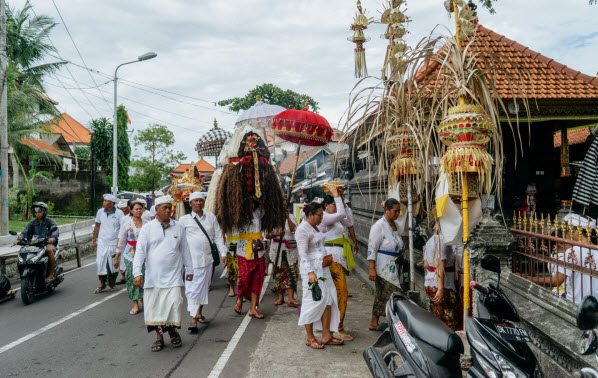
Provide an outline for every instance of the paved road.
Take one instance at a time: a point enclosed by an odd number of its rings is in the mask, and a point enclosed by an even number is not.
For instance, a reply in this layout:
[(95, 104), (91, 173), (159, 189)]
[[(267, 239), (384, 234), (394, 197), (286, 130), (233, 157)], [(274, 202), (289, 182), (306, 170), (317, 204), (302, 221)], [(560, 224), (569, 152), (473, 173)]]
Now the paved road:
[[(62, 284), (53, 293), (40, 297), (32, 305), (24, 306), (19, 295), (15, 299), (0, 306), (0, 377), (26, 377), (42, 375), (49, 377), (123, 377), (127, 376), (144, 377), (197, 377), (208, 376), (244, 317), (233, 312), (234, 298), (228, 298), (224, 280), (217, 279), (221, 272), (221, 267), (217, 268), (213, 288), (204, 315), (213, 321), (207, 326), (201, 326), (199, 335), (189, 335), (186, 328), (182, 331), (183, 347), (179, 349), (171, 349), (167, 340), (167, 347), (160, 353), (148, 352), (155, 336), (146, 332), (142, 314), (133, 316), (127, 313), (131, 306), (125, 290), (113, 293), (92, 294), (93, 290), (97, 285), (94, 260), (85, 260), (82, 268), (68, 271)], [(248, 369), (248, 362), (241, 362), (233, 355), (224, 375), (234, 374), (242, 377)], [(256, 339), (263, 332), (266, 322), (253, 320), (243, 338)], [(270, 315), (274, 310), (270, 300), (262, 303), (262, 311)], [(244, 343), (240, 342), (237, 352), (243, 353)]]

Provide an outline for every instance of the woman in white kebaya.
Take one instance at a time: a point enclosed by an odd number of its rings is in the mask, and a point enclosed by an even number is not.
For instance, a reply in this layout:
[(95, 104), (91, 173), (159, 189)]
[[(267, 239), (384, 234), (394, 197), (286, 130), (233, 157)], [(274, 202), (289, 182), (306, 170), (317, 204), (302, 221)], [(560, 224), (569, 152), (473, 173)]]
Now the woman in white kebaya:
[[(332, 262), (332, 255), (327, 255), (324, 246), (324, 234), (327, 230), (325, 226), (320, 226), (323, 215), (322, 205), (313, 202), (304, 208), (306, 219), (298, 227), (295, 234), (300, 260), (300, 271), (302, 278), (303, 297), (298, 325), (305, 325), (307, 336), (306, 346), (316, 349), (323, 349), (325, 345), (342, 345), (344, 341), (333, 337), (332, 332), (337, 332), (340, 319), (336, 291), (329, 268)], [(321, 300), (315, 301), (309, 288), (315, 284), (320, 287), (322, 294)], [(318, 342), (313, 333), (313, 329), (322, 330), (322, 340)], [(333, 197), (338, 197), (336, 186), (329, 186), (330, 190)]]

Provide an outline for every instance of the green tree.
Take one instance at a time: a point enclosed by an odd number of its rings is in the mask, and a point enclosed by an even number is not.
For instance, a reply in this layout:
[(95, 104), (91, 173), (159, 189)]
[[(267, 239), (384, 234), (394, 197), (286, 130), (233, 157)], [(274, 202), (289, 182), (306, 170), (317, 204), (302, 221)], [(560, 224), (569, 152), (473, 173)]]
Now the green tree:
[(303, 109), (305, 102), (310, 102), (310, 110), (316, 112), (319, 110), (318, 103), (311, 97), (307, 95), (298, 93), (291, 90), (284, 90), (270, 83), (265, 83), (251, 90), (243, 97), (239, 97), (218, 101), (218, 105), (223, 107), (227, 106), (232, 111), (238, 112), (249, 108), (256, 103), (256, 96), (259, 95), (264, 103), (279, 105), (288, 109)]
[(146, 129), (139, 132), (133, 139), (135, 146), (145, 153), (140, 159), (133, 161), (131, 165), (135, 168), (135, 172), (131, 178), (131, 183), (133, 188), (141, 191), (150, 191), (153, 193), (162, 186), (166, 185), (169, 180), (169, 175), (176, 166), (186, 159), (185, 155), (181, 152), (175, 153), (172, 148), (175, 142), (174, 135), (165, 125), (153, 124)]
[[(90, 145), (90, 149), (95, 155), (97, 167), (106, 173), (106, 186), (112, 187), (113, 144), (113, 125), (108, 119), (104, 118), (95, 119), (90, 122), (90, 128), (92, 132)], [(125, 190), (129, 188), (129, 178), (130, 156), (131, 152), (127, 130), (128, 126), (128, 119), (125, 107), (121, 104), (117, 109), (117, 129), (118, 135), (117, 146), (118, 186), (120, 190)]]
[(46, 123), (50, 119), (60, 114), (44, 94), (43, 78), (58, 69), (64, 62), (45, 63), (50, 60), (48, 55), (56, 52), (54, 47), (49, 40), (49, 34), (56, 25), (52, 18), (43, 15), (37, 16), (32, 15), (30, 3), (26, 3), (22, 10), (6, 9), (7, 47), (8, 64), (6, 73), (7, 93), (8, 143), (14, 149), (17, 161), (26, 156), (38, 156), (43, 160), (60, 164), (60, 158), (45, 151), (22, 143), (23, 139), (33, 138), (52, 132)]

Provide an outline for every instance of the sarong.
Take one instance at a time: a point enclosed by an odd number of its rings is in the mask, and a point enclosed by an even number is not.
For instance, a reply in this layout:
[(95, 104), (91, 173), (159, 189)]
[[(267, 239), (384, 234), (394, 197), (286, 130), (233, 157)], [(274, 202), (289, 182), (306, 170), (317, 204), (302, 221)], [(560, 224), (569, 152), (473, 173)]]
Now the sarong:
[(286, 251), (283, 250), (281, 260), (280, 267), (274, 268), (274, 282), (273, 291), (280, 292), (289, 289), (297, 290), (298, 265), (298, 261), (290, 267), (287, 257)]
[(250, 301), (252, 293), (258, 294), (258, 303), (264, 279), (266, 264), (264, 256), (250, 260), (248, 260), (244, 257), (238, 256), (239, 274), (237, 288), (237, 296), (241, 299), (244, 297)]
[(398, 292), (402, 291), (399, 288), (383, 278), (377, 275), (375, 283), (375, 296), (372, 313), (375, 316), (385, 316), (386, 304), (390, 298), (393, 292)]
[[(126, 273), (126, 277), (127, 291), (128, 295), (131, 300), (139, 300), (143, 299), (143, 288), (134, 285), (134, 279), (132, 270), (133, 268), (133, 262), (125, 259)], [(142, 275), (144, 278), (145, 268), (145, 263), (142, 266)]]
[(126, 271), (126, 267), (124, 253), (121, 253), (119, 257), (119, 269), (121, 273), (125, 273)]
[(210, 264), (208, 266), (194, 269), (193, 272), (193, 281), (185, 281), (185, 295), (187, 299), (187, 309), (192, 317), (195, 317), (200, 306), (208, 304), (209, 287), (211, 282), (211, 278), (214, 265)]
[(338, 327), (340, 320), (340, 314), (336, 294), (336, 290), (328, 267), (322, 268), (320, 264), (316, 269), (315, 273), (318, 278), (325, 277), (325, 281), (319, 280), (318, 284), (322, 292), (322, 298), (319, 302), (313, 300), (312, 292), (309, 289), (309, 275), (301, 273), (302, 281), (302, 303), (300, 309), (300, 315), (298, 325), (300, 326), (309, 324), (313, 324), (314, 330), (322, 330), (322, 323), (321, 318), (327, 306), (331, 306), (331, 313), (330, 332), (338, 332)]
[(340, 314), (340, 320), (338, 328), (340, 332), (344, 330), (343, 324), (346, 312), (348, 297), (348, 290), (346, 280), (346, 275), (344, 267), (338, 263), (334, 262), (329, 267), (330, 271), (336, 290), (337, 295), (338, 307)]
[(146, 288), (144, 291), (144, 318), (148, 332), (156, 331), (163, 333), (175, 329), (180, 328), (181, 324), (181, 315), (183, 303), (182, 287), (177, 286), (170, 288)]
[(97, 247), (96, 256), (96, 260), (97, 276), (107, 275), (107, 271), (106, 266), (112, 267), (115, 253), (116, 249), (116, 244), (105, 244), (98, 242)]
[(233, 282), (238, 280), (239, 272), (239, 270), (237, 256), (236, 252), (232, 253), (231, 252), (227, 252), (227, 266), (226, 264), (227, 272), (227, 280), (229, 284), (232, 284)]
[[(454, 331), (458, 331), (459, 321), (458, 317), (459, 309), (459, 301), (456, 292), (450, 289), (445, 289), (444, 295), (442, 300), (439, 304), (433, 303), (434, 315)], [(435, 287), (426, 286), (425, 290), (431, 300), (436, 294), (438, 289)]]

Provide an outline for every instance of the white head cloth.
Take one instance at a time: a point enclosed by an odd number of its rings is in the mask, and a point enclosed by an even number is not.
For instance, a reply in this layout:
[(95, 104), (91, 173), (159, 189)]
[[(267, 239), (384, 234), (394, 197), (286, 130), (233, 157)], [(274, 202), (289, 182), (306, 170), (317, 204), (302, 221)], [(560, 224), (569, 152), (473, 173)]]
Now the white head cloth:
[(104, 200), (108, 200), (115, 203), (115, 205), (118, 201), (117, 199), (114, 195), (110, 194), (104, 194), (103, 197)]
[(568, 213), (564, 218), (565, 222), (568, 226), (571, 221), (572, 227), (576, 227), (580, 224), (583, 229), (587, 228), (588, 222), (589, 222), (591, 228), (595, 229), (596, 227), (596, 220), (591, 219), (593, 218), (584, 217), (574, 213)]
[(173, 204), (173, 200), (171, 196), (169, 195), (165, 196), (157, 197), (155, 201), (155, 205), (156, 207), (162, 204)]
[(206, 199), (207, 195), (205, 192), (192, 192), (189, 197), (189, 201), (191, 201), (197, 199)]
[(133, 201), (135, 202), (133, 203), (139, 203), (143, 205), (145, 208), (147, 205), (147, 203), (145, 199), (137, 199)]
[(127, 207), (127, 202), (125, 201), (119, 201), (117, 205), (117, 208), (121, 209)]

